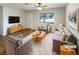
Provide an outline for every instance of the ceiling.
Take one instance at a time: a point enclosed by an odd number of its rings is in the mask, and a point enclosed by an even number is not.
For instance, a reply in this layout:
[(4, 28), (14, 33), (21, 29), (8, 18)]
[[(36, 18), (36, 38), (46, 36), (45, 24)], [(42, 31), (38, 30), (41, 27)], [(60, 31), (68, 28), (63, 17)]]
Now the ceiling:
[[(37, 10), (37, 8), (33, 6), (37, 3), (0, 3), (0, 6), (3, 6), (15, 8), (23, 10)], [(57, 8), (62, 7), (66, 7), (67, 3), (42, 3), (42, 5), (46, 5), (48, 6), (43, 9), (46, 9)]]

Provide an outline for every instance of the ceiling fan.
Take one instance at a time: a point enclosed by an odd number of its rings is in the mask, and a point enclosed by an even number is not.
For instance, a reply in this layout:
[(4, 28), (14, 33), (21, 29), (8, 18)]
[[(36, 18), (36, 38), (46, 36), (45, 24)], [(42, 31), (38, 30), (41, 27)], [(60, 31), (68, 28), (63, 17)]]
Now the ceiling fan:
[(33, 6), (37, 7), (38, 10), (42, 10), (44, 8), (48, 6), (46, 5), (41, 4), (43, 3), (38, 3)]
[[(41, 10), (46, 7), (47, 7), (47, 5), (42, 3), (37, 3), (35, 4), (31, 4), (39, 10)], [(25, 5), (30, 5), (27, 3), (25, 3)]]
[(43, 5), (42, 3), (38, 3), (33, 6), (38, 7), (47, 7), (47, 5)]

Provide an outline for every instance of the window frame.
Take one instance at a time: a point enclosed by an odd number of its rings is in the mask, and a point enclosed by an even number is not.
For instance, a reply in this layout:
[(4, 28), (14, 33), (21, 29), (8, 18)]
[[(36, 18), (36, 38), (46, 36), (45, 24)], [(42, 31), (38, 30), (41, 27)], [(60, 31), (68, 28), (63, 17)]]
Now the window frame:
[[(44, 23), (51, 23), (51, 24), (54, 24), (55, 21), (55, 13), (53, 12), (53, 13), (40, 13), (40, 20), (39, 21)], [(47, 16), (49, 14), (49, 15), (53, 15), (51, 19), (54, 19), (54, 21), (53, 22), (46, 22), (46, 20), (45, 19), (43, 21), (40, 21), (41, 20), (41, 17), (45, 18), (44, 17)], [(41, 14), (43, 14), (43, 16)], [(44, 16), (44, 15), (46, 15)], [(44, 17), (43, 17), (44, 16)]]

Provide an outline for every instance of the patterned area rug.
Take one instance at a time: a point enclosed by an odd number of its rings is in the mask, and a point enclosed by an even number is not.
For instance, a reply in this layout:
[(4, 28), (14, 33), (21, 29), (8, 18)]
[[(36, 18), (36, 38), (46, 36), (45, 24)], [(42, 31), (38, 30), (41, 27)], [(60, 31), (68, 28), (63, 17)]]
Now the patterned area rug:
[(52, 47), (53, 43), (53, 35), (54, 34), (51, 33), (47, 34), (43, 40), (39, 43), (33, 42), (33, 47), (32, 45), (33, 48), (32, 55), (52, 55), (52, 49), (53, 45)]

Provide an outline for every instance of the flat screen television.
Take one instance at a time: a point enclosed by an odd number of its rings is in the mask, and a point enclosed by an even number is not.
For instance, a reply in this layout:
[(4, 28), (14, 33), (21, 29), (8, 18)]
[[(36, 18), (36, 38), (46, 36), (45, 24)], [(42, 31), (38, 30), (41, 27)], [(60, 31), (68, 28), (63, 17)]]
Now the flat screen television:
[(16, 16), (9, 16), (9, 24), (14, 23), (20, 23), (20, 17)]

